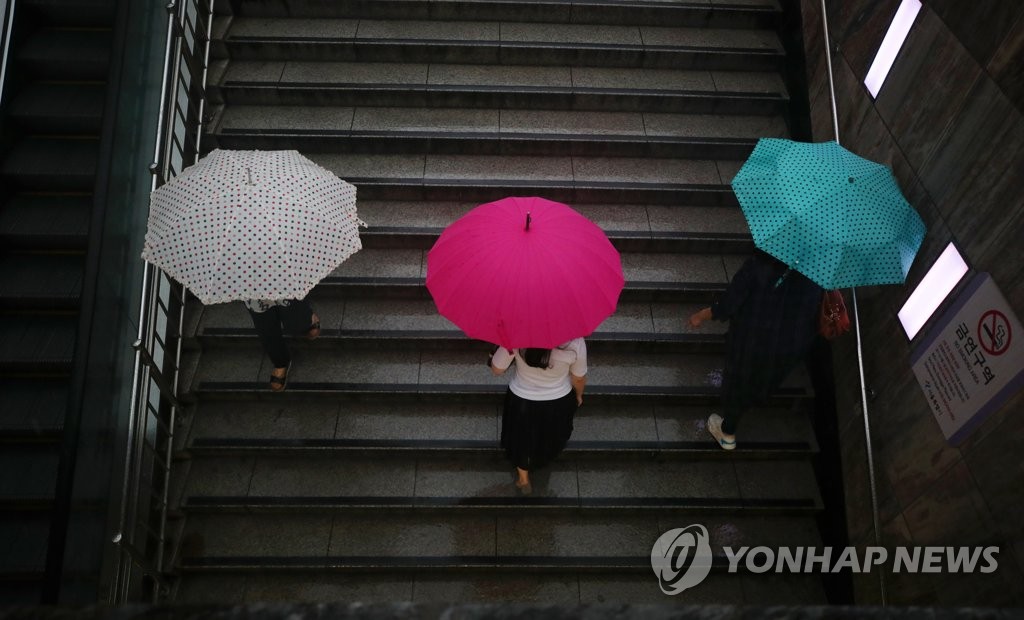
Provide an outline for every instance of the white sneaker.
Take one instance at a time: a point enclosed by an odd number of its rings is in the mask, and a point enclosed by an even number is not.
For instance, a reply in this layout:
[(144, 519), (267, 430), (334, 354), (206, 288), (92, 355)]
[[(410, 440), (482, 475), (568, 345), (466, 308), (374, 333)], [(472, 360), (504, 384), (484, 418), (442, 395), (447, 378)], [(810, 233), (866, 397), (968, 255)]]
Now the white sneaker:
[(721, 447), (726, 450), (733, 450), (736, 446), (736, 442), (735, 435), (725, 435), (722, 429), (723, 418), (717, 414), (713, 414), (708, 418), (707, 425), (707, 429)]

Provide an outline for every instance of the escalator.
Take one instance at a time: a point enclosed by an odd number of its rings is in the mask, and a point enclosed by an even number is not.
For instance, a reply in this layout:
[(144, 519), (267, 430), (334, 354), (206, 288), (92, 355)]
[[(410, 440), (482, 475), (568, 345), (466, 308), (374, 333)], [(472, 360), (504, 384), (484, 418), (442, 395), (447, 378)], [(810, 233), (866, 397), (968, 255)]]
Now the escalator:
[(81, 324), (89, 321), (82, 302), (89, 292), (85, 282), (90, 249), (90, 229), (102, 149), (103, 119), (115, 19), (115, 0), (20, 0), (15, 7), (8, 52), (0, 122), (0, 387), (0, 531), (0, 604), (39, 602), (43, 596), (51, 527), (55, 510), (59, 517), (67, 492), (57, 493), (67, 428), (73, 425), (81, 373), (75, 362)]

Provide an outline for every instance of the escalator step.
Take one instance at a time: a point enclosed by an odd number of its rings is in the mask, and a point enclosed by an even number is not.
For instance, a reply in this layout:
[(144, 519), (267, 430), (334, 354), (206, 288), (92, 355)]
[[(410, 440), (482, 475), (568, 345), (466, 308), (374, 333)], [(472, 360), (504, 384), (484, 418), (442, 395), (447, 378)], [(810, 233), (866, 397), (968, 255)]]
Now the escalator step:
[(65, 374), (69, 372), (75, 347), (78, 320), (77, 316), (9, 316), (0, 321), (0, 372), (10, 375), (18, 375), (38, 373), (55, 374)]
[(99, 145), (99, 139), (26, 138), (14, 146), (2, 165), (2, 175), (11, 182), (21, 187), (48, 190), (65, 190), (92, 191), (96, 173)]
[(34, 254), (20, 255), (14, 254), (0, 258), (0, 307), (8, 309), (57, 310), (73, 310), (77, 308), (81, 294), (84, 265), (83, 257), (79, 255), (40, 255)]
[(68, 398), (69, 387), (67, 381), (48, 379), (27, 379), (11, 380), (0, 380), (0, 398), (4, 403), (4, 407), (0, 409), (0, 438), (34, 438), (40, 440), (56, 436), (62, 430)]
[(92, 199), (87, 196), (20, 195), (13, 198), (0, 211), (0, 243), (7, 249), (60, 250), (83, 250), (87, 245)]
[(68, 26), (97, 26), (109, 24), (114, 20), (115, 4), (114, 0), (21, 0), (19, 7), (33, 11), (37, 15), (54, 24)]
[(95, 134), (100, 132), (104, 102), (105, 88), (102, 84), (35, 83), (28, 86), (20, 92), (11, 104), (11, 117), (19, 128), (26, 132), (50, 134), (68, 133), (73, 134)]
[(109, 29), (78, 30), (74, 29), (44, 28), (36, 32), (25, 43), (17, 54), (17, 61), (24, 64), (23, 71), (39, 79), (70, 80), (106, 80), (109, 65), (111, 34)]

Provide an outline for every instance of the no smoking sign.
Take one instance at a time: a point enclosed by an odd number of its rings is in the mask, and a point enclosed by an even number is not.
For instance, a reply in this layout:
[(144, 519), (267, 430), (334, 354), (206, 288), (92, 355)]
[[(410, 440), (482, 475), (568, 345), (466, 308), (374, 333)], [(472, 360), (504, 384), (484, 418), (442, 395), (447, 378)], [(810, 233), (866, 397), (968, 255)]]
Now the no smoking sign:
[(1012, 344), (1014, 333), (1021, 333), (1024, 328), (1007, 301), (987, 273), (977, 273), (942, 316), (917, 345), (911, 356), (912, 367), (922, 389), (923, 395), (947, 440), (956, 446), (991, 414), (1000, 408), (1024, 387), (1024, 346), (1019, 342)]
[(1009, 348), (1012, 336), (1012, 331), (1009, 320), (1002, 312), (993, 309), (984, 313), (978, 323), (977, 332), (980, 345), (988, 354), (998, 356), (1006, 352)]

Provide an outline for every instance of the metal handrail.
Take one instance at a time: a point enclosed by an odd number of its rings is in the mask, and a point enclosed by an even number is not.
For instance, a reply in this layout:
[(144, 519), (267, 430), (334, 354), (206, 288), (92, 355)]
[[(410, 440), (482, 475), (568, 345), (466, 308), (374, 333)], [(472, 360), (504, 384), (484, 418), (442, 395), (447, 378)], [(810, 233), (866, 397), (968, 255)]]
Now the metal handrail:
[[(119, 521), (110, 542), (117, 546), (116, 562), (109, 600), (115, 605), (130, 602), (143, 585), (143, 578), (152, 579), (151, 601), (157, 603), (169, 593), (165, 561), (166, 533), (175, 421), (181, 405), (177, 398), (186, 290), (159, 269), (148, 263), (144, 266), (134, 366)], [(199, 159), (213, 9), (210, 0), (172, 0), (165, 6), (168, 14), (163, 72), (153, 159), (150, 167), (152, 191), (180, 172), (181, 168)], [(175, 129), (180, 123), (184, 130), (184, 145), (175, 139)], [(168, 355), (167, 344), (173, 340), (173, 355)], [(203, 67), (200, 75), (195, 74), (195, 67)], [(188, 75), (183, 75), (182, 66), (188, 67)]]
[(3, 95), (6, 78), (6, 72), (13, 34), (13, 24), (16, 6), (16, 0), (0, 0), (0, 20), (2, 20), (2, 25), (0, 25), (0, 106), (3, 102)]
[[(851, 287), (853, 318), (853, 326), (856, 337), (857, 356), (866, 447), (866, 451), (874, 535), (876, 546), (882, 546), (875, 467), (867, 402), (867, 392), (864, 368), (862, 341), (856, 291), (856, 287)], [(828, 16), (825, 0), (821, 0), (822, 21), (833, 129), (836, 143), (840, 143), (838, 115), (834, 81)], [(878, 570), (881, 606), (887, 606), (887, 595), (884, 571)]]

